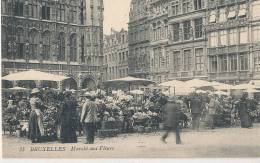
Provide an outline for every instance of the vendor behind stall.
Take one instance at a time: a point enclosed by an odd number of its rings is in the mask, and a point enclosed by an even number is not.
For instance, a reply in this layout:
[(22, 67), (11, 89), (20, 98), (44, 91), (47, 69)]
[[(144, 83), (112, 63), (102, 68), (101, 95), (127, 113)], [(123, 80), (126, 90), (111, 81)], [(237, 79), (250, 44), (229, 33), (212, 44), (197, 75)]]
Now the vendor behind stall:
[(40, 94), (40, 90), (38, 88), (34, 88), (31, 93), (31, 97), (32, 96), (30, 100), (31, 109), (32, 109), (30, 116), (29, 123), (29, 138), (31, 139), (32, 143), (36, 143), (41, 142), (42, 138), (44, 135), (43, 117), (42, 113), (43, 103), (41, 99), (39, 98)]

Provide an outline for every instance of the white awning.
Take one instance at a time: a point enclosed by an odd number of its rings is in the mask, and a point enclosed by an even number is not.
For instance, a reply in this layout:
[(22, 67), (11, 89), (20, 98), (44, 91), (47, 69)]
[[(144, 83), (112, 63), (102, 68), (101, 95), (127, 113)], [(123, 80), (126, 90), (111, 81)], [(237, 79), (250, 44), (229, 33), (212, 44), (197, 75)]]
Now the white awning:
[(2, 80), (17, 81), (27, 81), (31, 80), (48, 81), (62, 81), (69, 78), (69, 77), (57, 75), (49, 73), (33, 70), (27, 70), (29, 71), (24, 71), (11, 74), (10, 74), (6, 76), (2, 77)]
[(210, 21), (209, 19), (210, 23), (212, 23), (216, 22), (216, 17), (215, 13), (211, 15), (210, 16)]
[(241, 16), (245, 16), (246, 14), (246, 9), (244, 8), (242, 9), (240, 9), (239, 12), (238, 16), (240, 17)]
[(233, 10), (234, 11), (230, 11), (228, 15), (228, 18), (234, 18), (236, 16), (236, 12)]

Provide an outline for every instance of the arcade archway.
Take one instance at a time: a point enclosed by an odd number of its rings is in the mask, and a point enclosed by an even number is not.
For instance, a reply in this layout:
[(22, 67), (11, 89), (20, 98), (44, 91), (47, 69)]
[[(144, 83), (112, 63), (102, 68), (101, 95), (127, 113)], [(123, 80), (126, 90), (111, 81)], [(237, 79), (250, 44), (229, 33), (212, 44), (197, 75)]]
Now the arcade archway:
[(77, 81), (75, 79), (71, 78), (68, 79), (64, 81), (63, 80), (62, 88), (64, 89), (73, 90), (71, 89), (77, 90), (78, 86), (77, 85)]
[(85, 89), (92, 90), (96, 89), (96, 81), (95, 83), (94, 79), (90, 78), (85, 78), (82, 82), (82, 88)]

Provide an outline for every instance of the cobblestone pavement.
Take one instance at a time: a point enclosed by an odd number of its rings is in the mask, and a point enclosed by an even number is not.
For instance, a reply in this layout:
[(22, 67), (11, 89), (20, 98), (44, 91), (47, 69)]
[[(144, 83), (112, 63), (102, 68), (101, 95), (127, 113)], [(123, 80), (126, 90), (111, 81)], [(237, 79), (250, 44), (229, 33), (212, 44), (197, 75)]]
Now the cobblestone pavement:
[(207, 157), (211, 158), (220, 157), (230, 158), (243, 157), (260, 157), (260, 124), (255, 124), (252, 129), (232, 128), (224, 128), (212, 130), (203, 130), (196, 132), (189, 130), (184, 130), (181, 134), (181, 138), (184, 144), (178, 145), (175, 144), (175, 138), (174, 133), (169, 136), (167, 145), (160, 141), (161, 132), (145, 134), (122, 134), (117, 137), (103, 139), (97, 138), (95, 144), (93, 145), (84, 144), (84, 137), (78, 137), (78, 144), (63, 144), (56, 142), (52, 142), (37, 144), (32, 144), (29, 140), (22, 138), (18, 138), (13, 136), (3, 135), (3, 157), (6, 158), (79, 158), (182, 158), (186, 157), (191, 158), (203, 158)]

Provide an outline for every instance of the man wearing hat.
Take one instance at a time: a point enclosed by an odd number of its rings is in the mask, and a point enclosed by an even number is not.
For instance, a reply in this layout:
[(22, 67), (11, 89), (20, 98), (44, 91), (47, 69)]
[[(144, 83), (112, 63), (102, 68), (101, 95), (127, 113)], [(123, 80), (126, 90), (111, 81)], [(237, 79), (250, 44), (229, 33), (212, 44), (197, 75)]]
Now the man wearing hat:
[(84, 104), (83, 104), (81, 116), (80, 122), (83, 123), (84, 127), (85, 127), (86, 139), (86, 144), (94, 144), (95, 130), (96, 130), (97, 114), (98, 108), (95, 102), (93, 101), (95, 100), (94, 96), (88, 93), (85, 93), (85, 97), (86, 99)]
[(168, 99), (167, 103), (166, 103), (164, 112), (165, 114), (165, 118), (164, 125), (166, 129), (166, 131), (162, 137), (161, 139), (165, 144), (166, 142), (166, 138), (167, 138), (170, 131), (175, 131), (176, 137), (176, 144), (181, 144), (180, 132), (179, 119), (180, 121), (181, 106), (175, 98), (174, 96), (170, 96)]
[(43, 118), (43, 117), (41, 109), (43, 107), (43, 103), (41, 99), (39, 98), (40, 92), (41, 91), (37, 88), (34, 88), (31, 93), (31, 97), (32, 96), (30, 100), (31, 110), (32, 110), (30, 115), (29, 124), (29, 137), (32, 141), (32, 143), (39, 143), (44, 135)]
[(200, 120), (202, 112), (202, 100), (200, 99), (198, 94), (194, 94), (194, 96), (191, 101), (190, 103), (192, 118), (192, 129), (194, 130), (196, 130), (194, 129), (199, 130)]

